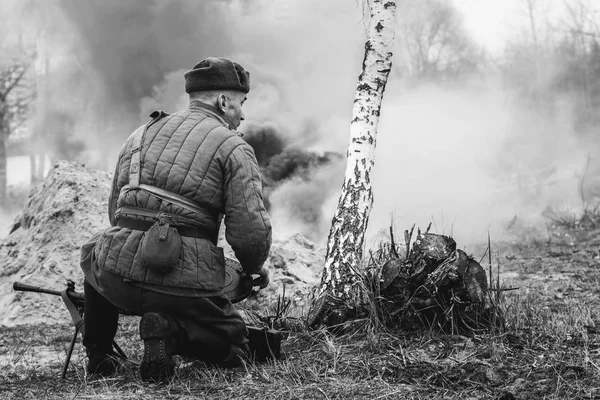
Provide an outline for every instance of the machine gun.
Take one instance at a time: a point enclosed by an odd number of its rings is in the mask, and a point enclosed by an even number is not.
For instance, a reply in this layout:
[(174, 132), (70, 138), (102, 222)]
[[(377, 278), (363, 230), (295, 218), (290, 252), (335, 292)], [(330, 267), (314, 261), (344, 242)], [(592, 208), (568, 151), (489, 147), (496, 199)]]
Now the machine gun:
[[(75, 291), (75, 282), (68, 280), (66, 289), (62, 291), (58, 291), (30, 285), (18, 282), (13, 283), (13, 289), (16, 291), (22, 291), (48, 294), (61, 297), (67, 308), (70, 314), (75, 327), (75, 331), (70, 344), (62, 371), (61, 378), (65, 378), (68, 367), (77, 338), (77, 334), (81, 332), (82, 338), (84, 331), (84, 321), (82, 317), (84, 310), (84, 294), (80, 292)], [(125, 354), (115, 341), (113, 341), (113, 346), (115, 354), (123, 359), (127, 358)]]
[[(65, 378), (68, 367), (77, 338), (77, 334), (81, 332), (82, 338), (84, 331), (84, 322), (83, 318), (84, 308), (84, 294), (80, 292), (75, 291), (75, 282), (68, 280), (66, 289), (62, 291), (58, 291), (16, 282), (12, 285), (15, 291), (21, 291), (34, 292), (60, 296), (65, 304), (70, 314), (75, 327), (75, 331), (70, 344), (62, 371), (61, 378)], [(250, 351), (255, 360), (262, 361), (269, 359), (278, 359), (281, 355), (281, 342), (283, 337), (282, 332), (270, 329), (247, 326)], [(113, 339), (113, 347), (115, 355), (123, 359), (127, 359), (126, 355)], [(239, 289), (225, 294), (234, 302), (240, 301)], [(123, 310), (119, 310), (119, 313), (126, 315), (131, 315)]]

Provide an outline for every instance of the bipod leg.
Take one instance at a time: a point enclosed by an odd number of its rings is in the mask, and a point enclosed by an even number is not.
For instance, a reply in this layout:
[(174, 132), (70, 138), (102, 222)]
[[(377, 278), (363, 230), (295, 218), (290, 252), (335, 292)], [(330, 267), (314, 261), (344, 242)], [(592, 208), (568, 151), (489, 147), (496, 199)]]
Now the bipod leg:
[(61, 376), (61, 379), (65, 379), (68, 367), (73, 351), (74, 347), (76, 343), (78, 333), (80, 328), (76, 326), (74, 334), (72, 338), (68, 352), (66, 358)]
[(116, 341), (113, 340), (113, 347), (116, 352), (114, 352), (122, 358), (125, 359), (127, 359), (126, 355), (116, 342)]

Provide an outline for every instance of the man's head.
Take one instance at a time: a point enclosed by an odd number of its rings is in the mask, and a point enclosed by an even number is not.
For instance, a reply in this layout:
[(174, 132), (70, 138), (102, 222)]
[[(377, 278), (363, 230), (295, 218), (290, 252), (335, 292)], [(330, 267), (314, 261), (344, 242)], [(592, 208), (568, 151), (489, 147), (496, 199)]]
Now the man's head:
[(246, 99), (246, 95), (249, 91), (249, 73), (239, 64), (227, 59), (210, 57), (197, 63), (193, 69), (185, 73), (185, 91), (190, 94), (190, 101), (200, 101), (216, 108), (223, 118), (233, 129), (237, 129), (244, 118), (242, 107)]
[(230, 128), (235, 130), (245, 118), (242, 108), (246, 98), (246, 94), (243, 92), (227, 90), (212, 90), (206, 91), (190, 92), (190, 101), (198, 101), (213, 106), (225, 121), (229, 124)]

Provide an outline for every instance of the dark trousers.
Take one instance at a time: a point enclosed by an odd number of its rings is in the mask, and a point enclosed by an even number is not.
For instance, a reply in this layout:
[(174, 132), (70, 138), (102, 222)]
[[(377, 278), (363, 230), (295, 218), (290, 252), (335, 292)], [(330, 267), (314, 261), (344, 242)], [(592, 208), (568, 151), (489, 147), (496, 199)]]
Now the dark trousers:
[(208, 361), (229, 360), (242, 353), (247, 351), (247, 328), (241, 316), (227, 298), (218, 296), (214, 297), (184, 297), (160, 293), (136, 286), (130, 282), (125, 282), (121, 277), (113, 275), (108, 282), (104, 280), (95, 287), (87, 281), (84, 283), (85, 297), (84, 320), (85, 327), (83, 343), (89, 356), (110, 353), (112, 346), (112, 342), (117, 332), (119, 309), (131, 314), (140, 316), (149, 312), (159, 312), (167, 315), (177, 329), (175, 336), (177, 340), (176, 353), (188, 357)]
[(119, 311), (116, 307), (101, 295), (86, 281), (84, 281), (84, 323), (83, 344), (86, 348), (88, 357), (96, 356), (100, 356), (111, 353), (112, 349), (112, 343), (117, 332)]

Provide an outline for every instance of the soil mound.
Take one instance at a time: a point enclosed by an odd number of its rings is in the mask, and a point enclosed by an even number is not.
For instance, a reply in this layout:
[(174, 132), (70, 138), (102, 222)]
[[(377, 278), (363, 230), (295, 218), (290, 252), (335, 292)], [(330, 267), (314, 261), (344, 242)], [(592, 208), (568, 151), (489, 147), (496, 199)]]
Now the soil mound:
[[(302, 235), (298, 233), (282, 241), (274, 240), (266, 264), (270, 273), (270, 282), (269, 286), (243, 302), (241, 306), (253, 309), (259, 309), (265, 305), (275, 305), (279, 296), (285, 295), (285, 300), (291, 300), (294, 306), (307, 306), (308, 294), (319, 284), (325, 255), (324, 249), (318, 249), (315, 245)], [(234, 253), (230, 250), (226, 250), (226, 254), (232, 257)]]
[[(107, 211), (112, 174), (87, 168), (81, 164), (59, 160), (44, 181), (32, 190), (26, 205), (16, 219), (13, 231), (5, 238), (0, 240), (0, 260), (3, 266), (0, 270), (0, 326), (63, 322), (71, 320), (60, 298), (48, 295), (13, 291), (12, 284), (16, 281), (57, 290), (63, 290), (68, 280), (74, 280), (78, 292), (83, 290), (83, 275), (79, 268), (80, 246), (95, 233), (109, 226)], [(323, 253), (301, 235), (295, 235), (284, 241), (274, 241), (267, 264), (271, 272), (271, 284), (251, 301), (245, 301), (247, 307), (252, 301), (262, 304), (274, 300), (282, 291), (282, 286), (286, 284), (286, 295), (301, 303), (312, 286), (318, 282)], [(222, 240), (220, 245), (227, 245)], [(230, 248), (227, 254), (232, 255)]]
[(76, 289), (82, 291), (83, 275), (79, 268), (80, 246), (94, 233), (108, 225), (107, 204), (107, 196), (110, 189), (111, 179), (110, 173), (88, 169), (80, 164), (60, 161), (56, 163), (44, 181), (32, 190), (27, 203), (16, 219), (12, 233), (0, 241), (0, 257), (3, 267), (0, 272), (0, 325), (8, 326), (46, 322), (68, 321), (69, 315), (60, 298), (43, 294), (15, 292), (12, 288), (12, 283), (18, 281), (57, 290), (64, 290), (68, 278), (76, 283)]

